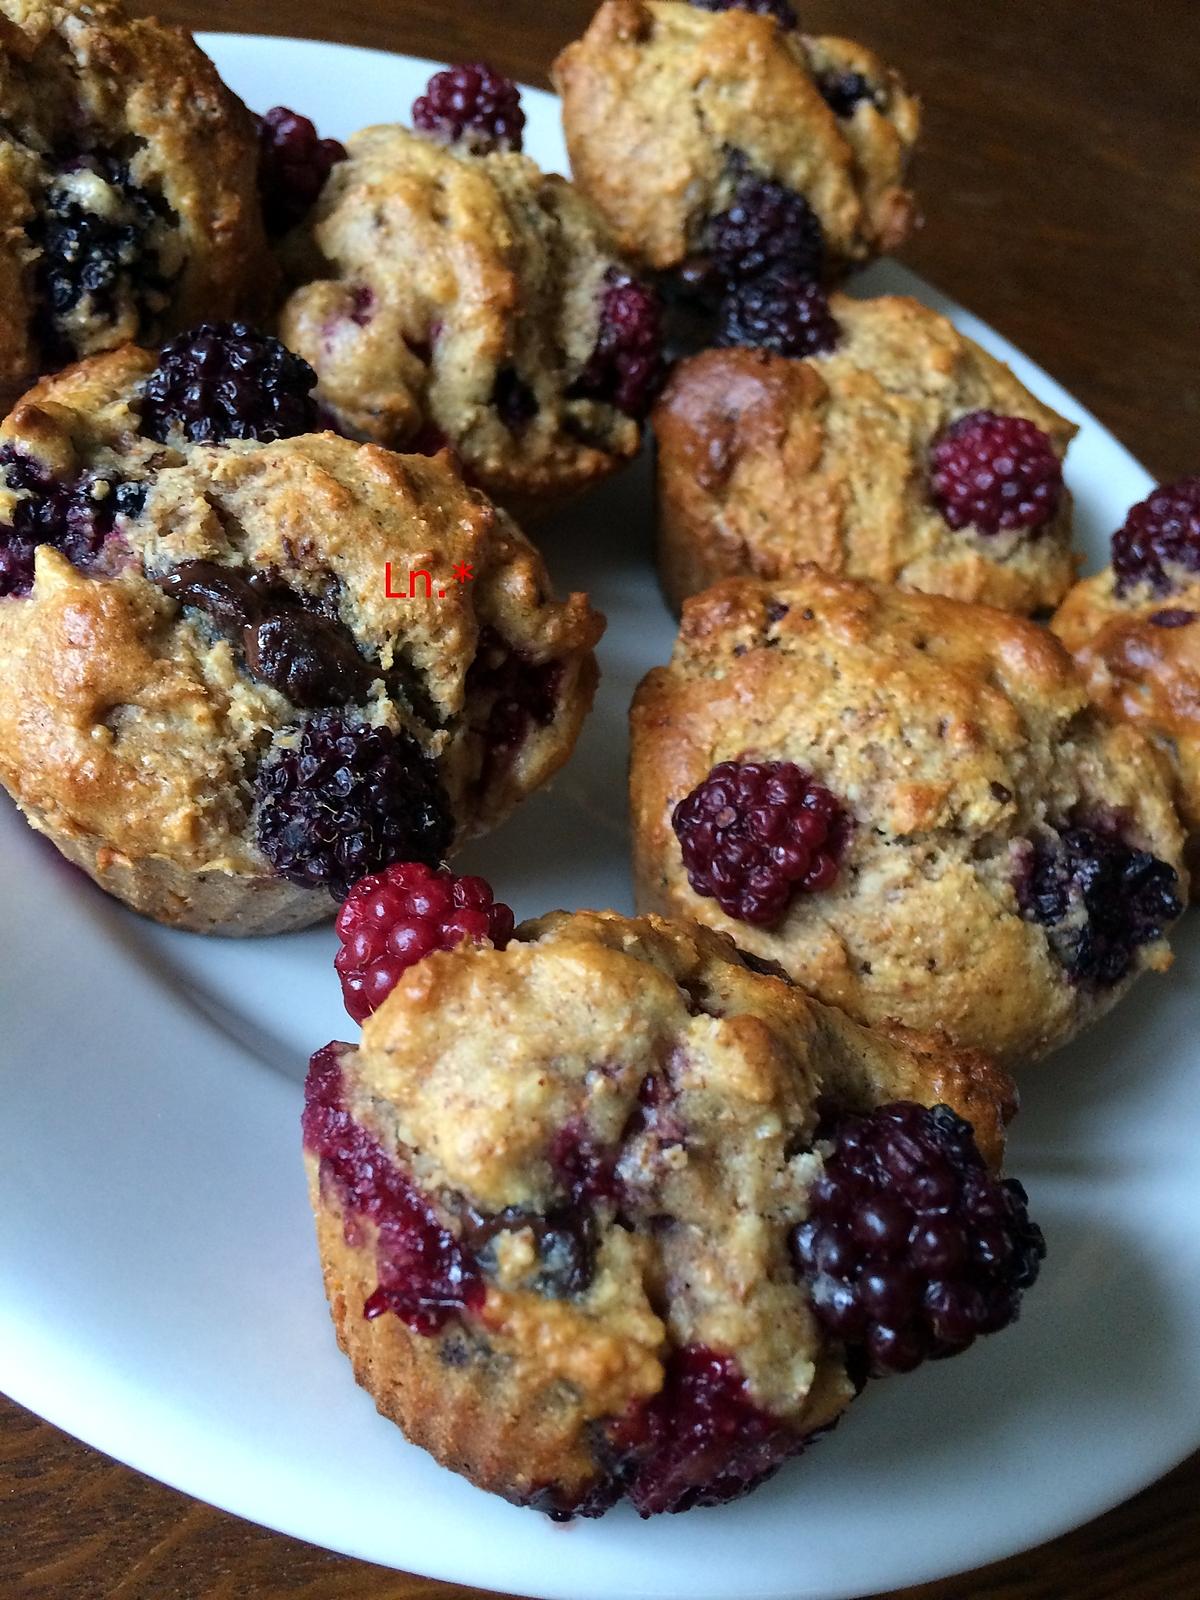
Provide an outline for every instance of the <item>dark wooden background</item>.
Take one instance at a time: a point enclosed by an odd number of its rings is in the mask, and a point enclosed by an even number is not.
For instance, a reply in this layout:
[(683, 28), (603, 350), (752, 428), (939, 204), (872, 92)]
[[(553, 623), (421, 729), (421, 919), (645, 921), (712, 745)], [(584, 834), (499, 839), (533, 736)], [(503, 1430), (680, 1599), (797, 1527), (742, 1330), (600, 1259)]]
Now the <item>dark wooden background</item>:
[[(917, 180), (928, 222), (904, 258), (1006, 334), (1083, 399), (1161, 478), (1200, 470), (1200, 0), (1102, 0), (910, 0), (889, 7), (874, 0), (796, 0), (808, 30), (861, 36), (893, 61), (926, 98), (926, 128)], [(278, 1536), (191, 1501), (104, 1458), (0, 1399), (0, 1600), (274, 1600), (465, 1600), (468, 1592), (350, 1561)], [(195, 27), (316, 36), (448, 59), (487, 58), (515, 76), (543, 85), (551, 57), (587, 22), (590, 0), (513, 0), (495, 7), (458, 0), (235, 0), (166, 0), (150, 9)], [(1200, 1461), (1200, 1456), (1126, 1506), (1064, 1540), (971, 1576), (905, 1592), (904, 1600), (1161, 1600), (1200, 1596)]]

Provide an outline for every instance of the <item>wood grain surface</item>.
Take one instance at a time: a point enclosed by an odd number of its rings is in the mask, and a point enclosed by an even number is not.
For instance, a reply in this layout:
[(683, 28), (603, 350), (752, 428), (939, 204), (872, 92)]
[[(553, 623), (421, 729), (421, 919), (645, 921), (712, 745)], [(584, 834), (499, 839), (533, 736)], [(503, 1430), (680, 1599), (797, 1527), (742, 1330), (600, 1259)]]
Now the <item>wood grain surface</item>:
[[(798, 0), (807, 29), (860, 36), (896, 63), (925, 98), (926, 126), (917, 178), (927, 222), (904, 259), (1006, 334), (1094, 410), (1161, 478), (1200, 469), (1200, 6), (1196, 0), (1004, 0), (911, 0), (889, 7), (872, 0)], [(257, 1528), (144, 1479), (0, 1399), (0, 1600), (450, 1600), (476, 1593), (362, 1565)], [(514, 0), (492, 8), (454, 0), (224, 0), (169, 0), (148, 9), (195, 27), (322, 37), (448, 59), (486, 58), (518, 77), (544, 85), (552, 56), (587, 22), (589, 0)], [(967, 1577), (904, 1592), (904, 1600), (1185, 1600), (1200, 1593), (1200, 1461), (1199, 1456), (1129, 1504), (1057, 1543)]]

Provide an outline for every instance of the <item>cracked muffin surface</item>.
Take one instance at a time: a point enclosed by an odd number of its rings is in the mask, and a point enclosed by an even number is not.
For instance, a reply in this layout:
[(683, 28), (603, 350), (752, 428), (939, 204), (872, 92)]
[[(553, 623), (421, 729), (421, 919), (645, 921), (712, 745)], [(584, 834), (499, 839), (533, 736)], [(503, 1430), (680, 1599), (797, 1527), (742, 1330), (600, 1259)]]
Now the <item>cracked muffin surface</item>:
[(88, 361), (38, 385), (0, 428), (0, 581), (0, 662), (0, 777), (29, 820), (106, 888), (151, 917), (207, 931), (262, 933), (319, 921), (353, 880), (399, 856), (435, 860), (499, 821), (567, 759), (595, 689), (594, 645), (604, 624), (580, 593), (556, 603), (541, 559), (506, 515), (462, 484), (446, 457), (407, 457), (330, 434), (192, 444), (176, 428), (163, 443), (142, 433), (144, 397), (157, 358), (133, 347)]
[(593, 208), (562, 178), (545, 174), (520, 153), (448, 147), (398, 125), (365, 129), (348, 140), (348, 158), (335, 166), (305, 229), (288, 241), (293, 271), (301, 280), (280, 314), (282, 336), (317, 369), (322, 400), (350, 431), (397, 448), (447, 441), (460, 457), (466, 476), (504, 503), (526, 510), (561, 501), (606, 476), (635, 454), (659, 369), (657, 304), (621, 264)]
[(1110, 568), (1077, 584), (1068, 594), (1049, 625), (1073, 656), (1094, 702), (1112, 717), (1128, 722), (1147, 736), (1160, 753), (1173, 781), (1176, 803), (1190, 833), (1189, 852), (1193, 859), (1200, 828), (1200, 582), (1193, 573), (1179, 573), (1167, 591), (1142, 583), (1122, 588)]
[[(712, 254), (712, 226), (733, 204), (739, 180), (749, 172), (803, 199), (818, 226), (827, 270), (836, 273), (899, 246), (914, 226), (915, 203), (903, 180), (919, 126), (919, 106), (877, 56), (848, 40), (810, 37), (779, 24), (774, 17), (739, 9), (710, 11), (669, 0), (604, 0), (583, 38), (567, 46), (553, 67), (574, 180), (601, 211), (626, 254), (649, 268), (669, 272)], [(862, 93), (848, 102), (834, 87), (852, 76), (862, 84)]]
[(1157, 757), (1135, 729), (1110, 723), (1090, 705), (1084, 684), (1056, 639), (1037, 626), (990, 608), (837, 579), (810, 568), (780, 582), (730, 579), (687, 602), (672, 662), (644, 678), (632, 708), (631, 789), (638, 905), (696, 918), (731, 933), (746, 948), (781, 965), (815, 994), (868, 1022), (894, 1017), (918, 1027), (936, 1027), (1011, 1064), (1040, 1057), (1107, 1010), (1140, 972), (1170, 963), (1165, 937), (1186, 892), (1181, 831)]
[(333, 1044), (313, 1058), (305, 1100), (305, 1154), (327, 1288), (337, 1335), (360, 1383), (413, 1440), (482, 1487), (557, 1515), (601, 1513), (625, 1492), (642, 1515), (718, 1502), (748, 1491), (835, 1419), (855, 1392), (842, 1343), (824, 1333), (788, 1245), (822, 1171), (825, 1126), (835, 1108), (852, 1114), (897, 1101), (950, 1105), (973, 1124), (979, 1148), (998, 1165), (1013, 1090), (1003, 1071), (938, 1039), (866, 1030), (779, 977), (752, 970), (727, 938), (694, 924), (582, 911), (524, 923), (504, 950), (466, 944), (412, 965), (364, 1027), (360, 1048)]
[(129, 17), (111, 0), (4, 0), (0, 7), (0, 291), (0, 386), (10, 403), (36, 374), (137, 339), (158, 340), (204, 315), (223, 316), (262, 304), (275, 279), (262, 228), (257, 181), (258, 145), (253, 119), (188, 34), (150, 19)]
[[(1057, 606), (1073, 580), (1078, 561), (1071, 548), (1072, 503), (1060, 467), (1076, 428), (1037, 400), (1006, 367), (956, 330), (947, 319), (906, 297), (889, 296), (860, 301), (835, 294), (830, 306), (840, 334), (833, 351), (803, 361), (760, 350), (734, 348), (704, 352), (678, 363), (653, 415), (657, 443), (658, 561), (663, 590), (672, 606), (725, 577), (746, 575), (774, 579), (808, 562), (846, 577), (878, 580), (1027, 614)], [(1010, 518), (1014, 526), (951, 525), (936, 500), (934, 454), (955, 424), (979, 414), (1022, 419), (1036, 426), (1052, 479), (1050, 502)]]

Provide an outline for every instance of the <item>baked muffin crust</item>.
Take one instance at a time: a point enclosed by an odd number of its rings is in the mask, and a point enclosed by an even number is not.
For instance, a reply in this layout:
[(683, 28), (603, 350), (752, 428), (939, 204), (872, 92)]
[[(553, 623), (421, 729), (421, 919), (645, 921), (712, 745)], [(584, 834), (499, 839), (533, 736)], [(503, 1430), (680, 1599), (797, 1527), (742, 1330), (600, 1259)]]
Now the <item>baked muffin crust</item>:
[[(1090, 830), (1091, 848), (1147, 852), (1156, 873), (1186, 893), (1182, 834), (1157, 757), (1139, 734), (1096, 713), (1069, 658), (1049, 632), (996, 610), (834, 578), (809, 568), (783, 581), (728, 580), (686, 603), (673, 661), (644, 678), (632, 706), (631, 790), (638, 906), (691, 917), (731, 933), (748, 951), (778, 962), (810, 991), (868, 1023), (895, 1018), (989, 1052), (1010, 1066), (1041, 1057), (1108, 1009), (1142, 969), (1162, 970), (1171, 959), (1164, 939), (1130, 933), (1125, 969), (1094, 982), (1079, 970), (1083, 953), (1098, 954), (1099, 935), (1068, 876), (1076, 829)], [(835, 796), (847, 814), (846, 836), (837, 877), (819, 892), (796, 894), (778, 924), (764, 928), (733, 918), (690, 886), (672, 821), (673, 810), (721, 761), (793, 761)], [(1037, 907), (1044, 880), (1063, 895), (1054, 917)], [(1107, 939), (1116, 908), (1098, 907)]]

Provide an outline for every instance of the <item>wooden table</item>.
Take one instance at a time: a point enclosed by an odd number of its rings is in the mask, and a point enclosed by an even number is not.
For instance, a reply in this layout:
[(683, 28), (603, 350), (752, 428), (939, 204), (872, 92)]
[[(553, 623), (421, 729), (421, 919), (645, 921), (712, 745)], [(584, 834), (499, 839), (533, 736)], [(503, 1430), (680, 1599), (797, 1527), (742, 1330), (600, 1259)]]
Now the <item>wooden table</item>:
[[(1200, 9), (1194, 0), (1110, 0), (1086, 6), (1078, 0), (914, 0), (888, 7), (871, 0), (797, 0), (808, 29), (861, 36), (882, 51), (926, 97), (927, 121), (918, 181), (928, 222), (904, 258), (1015, 341), (1077, 394), (1162, 478), (1200, 469), (1200, 146), (1195, 132), (1200, 80)], [(0, 1399), (0, 1596), (23, 1600), (264, 1600), (452, 1600), (469, 1592), (348, 1561), (221, 1514), (120, 1467)], [(159, 13), (194, 26), (325, 37), (448, 59), (488, 58), (512, 75), (541, 84), (556, 49), (583, 29), (590, 0), (513, 0), (494, 8), (458, 0), (225, 0), (163, 0)], [(1162, 1483), (1079, 1533), (975, 1575), (904, 1593), (915, 1600), (1154, 1600), (1200, 1594), (1200, 1456)]]

